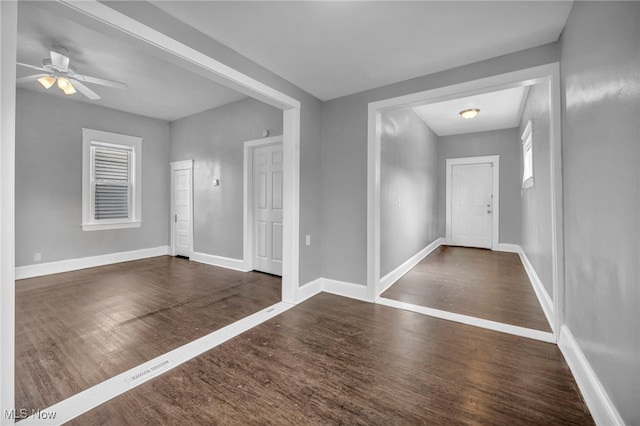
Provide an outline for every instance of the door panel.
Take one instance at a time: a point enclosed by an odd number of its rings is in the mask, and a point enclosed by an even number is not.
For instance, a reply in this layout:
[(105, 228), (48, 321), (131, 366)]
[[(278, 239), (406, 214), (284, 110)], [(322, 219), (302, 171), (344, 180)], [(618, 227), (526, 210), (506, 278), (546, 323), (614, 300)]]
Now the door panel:
[(173, 170), (173, 200), (174, 210), (172, 219), (173, 221), (172, 232), (173, 254), (189, 257), (191, 254), (192, 243), (191, 239), (192, 213), (192, 169)]
[(253, 153), (253, 203), (254, 233), (253, 240), (254, 244), (253, 269), (277, 275), (282, 275), (282, 237), (283, 179), (282, 144), (254, 148)]
[(492, 206), (493, 170), (491, 163), (476, 164), (452, 165), (451, 173), (451, 244), (456, 245), (487, 248), (492, 248), (493, 210)]

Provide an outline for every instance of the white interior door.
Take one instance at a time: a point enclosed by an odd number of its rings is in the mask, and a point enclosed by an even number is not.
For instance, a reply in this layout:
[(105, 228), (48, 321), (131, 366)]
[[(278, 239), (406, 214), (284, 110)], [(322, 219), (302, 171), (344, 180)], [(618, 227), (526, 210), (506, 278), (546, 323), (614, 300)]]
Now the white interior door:
[(191, 257), (192, 247), (192, 169), (179, 169), (172, 171), (172, 204), (173, 208), (172, 215), (172, 251), (173, 255), (178, 255), (187, 257)]
[(254, 220), (253, 229), (253, 269), (259, 271), (282, 276), (282, 238), (283, 198), (283, 157), (282, 144), (254, 148), (253, 153), (253, 216)]
[(493, 222), (493, 164), (488, 163), (480, 164), (460, 164), (451, 167), (451, 244), (455, 245), (488, 248), (492, 248)]

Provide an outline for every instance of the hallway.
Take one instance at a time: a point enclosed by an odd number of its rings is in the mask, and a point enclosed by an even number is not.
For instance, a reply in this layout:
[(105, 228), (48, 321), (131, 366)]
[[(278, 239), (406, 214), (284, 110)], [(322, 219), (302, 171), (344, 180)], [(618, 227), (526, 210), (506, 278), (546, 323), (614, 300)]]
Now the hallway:
[(507, 253), (475, 248), (440, 246), (383, 293), (381, 297), (420, 306), (521, 327), (543, 331), (552, 332), (518, 255), (514, 253)]

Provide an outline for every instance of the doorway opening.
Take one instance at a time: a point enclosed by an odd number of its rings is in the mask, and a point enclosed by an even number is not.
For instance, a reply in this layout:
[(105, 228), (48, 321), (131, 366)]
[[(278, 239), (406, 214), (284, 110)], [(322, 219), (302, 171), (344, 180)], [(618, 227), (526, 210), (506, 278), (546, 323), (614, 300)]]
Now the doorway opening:
[[(382, 186), (388, 184), (382, 176), (383, 168), (382, 149), (384, 136), (389, 129), (384, 116), (420, 106), (446, 102), (457, 99), (530, 86), (543, 87), (546, 91), (542, 98), (548, 109), (547, 128), (549, 145), (546, 177), (550, 190), (548, 203), (543, 207), (548, 209), (549, 219), (549, 271), (546, 289), (539, 280), (531, 279), (534, 291), (554, 334), (541, 336), (541, 340), (556, 341), (562, 320), (563, 267), (562, 250), (562, 191), (561, 170), (559, 65), (554, 63), (408, 95), (370, 103), (368, 114), (368, 190), (367, 289), (370, 300), (389, 304), (379, 297), (385, 290), (429, 253), (451, 240), (451, 235), (442, 230), (442, 234), (426, 247), (390, 272), (386, 269), (381, 271), (382, 218), (389, 203), (383, 200)], [(500, 243), (498, 234), (496, 249), (521, 254), (522, 250), (517, 244)], [(523, 260), (524, 267), (529, 277), (535, 276), (535, 270)], [(491, 248), (494, 248), (493, 235), (500, 227), (492, 225)], [(489, 204), (491, 211), (495, 211), (493, 202), (485, 201), (484, 206)], [(513, 138), (514, 142), (520, 138), (515, 129)], [(516, 335), (522, 330), (512, 330)], [(397, 208), (401, 207), (399, 198)], [(483, 326), (488, 324), (473, 324)]]
[[(186, 45), (132, 19), (97, 1), (82, 2), (61, 1), (42, 6), (88, 27), (147, 49), (156, 49), (155, 54), (161, 58), (283, 111), (282, 157), (283, 162), (282, 179), (282, 280), (281, 301), (295, 303), (298, 294), (299, 182), (300, 102), (249, 77)], [(2, 186), (2, 213), (0, 217), (0, 231), (3, 255), (0, 260), (1, 283), (0, 312), (0, 339), (3, 345), (0, 367), (0, 410), (8, 412), (14, 409), (15, 395), (15, 242), (14, 218), (15, 200), (15, 110), (15, 99), (17, 28), (17, 4), (9, 2), (0, 5), (2, 54), (0, 68), (2, 117), (0, 121), (3, 181)], [(275, 315), (284, 308), (277, 307), (262, 315)], [(192, 249), (193, 239), (192, 234), (189, 242), (184, 245)]]
[(278, 276), (282, 276), (282, 136), (276, 136), (267, 138), (244, 142), (244, 262), (246, 270), (254, 270)]
[(193, 159), (170, 163), (171, 173), (171, 213), (170, 217), (171, 227), (171, 255), (187, 259), (191, 257), (193, 252)]

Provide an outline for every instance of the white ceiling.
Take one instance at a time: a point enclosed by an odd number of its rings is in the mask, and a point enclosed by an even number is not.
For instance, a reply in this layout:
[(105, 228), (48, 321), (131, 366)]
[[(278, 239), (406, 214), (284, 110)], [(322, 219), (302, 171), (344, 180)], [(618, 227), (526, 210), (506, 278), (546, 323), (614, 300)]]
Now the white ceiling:
[[(27, 2), (18, 2), (18, 61), (39, 66), (54, 45), (62, 45), (68, 49), (72, 65), (76, 67), (78, 73), (126, 83), (130, 89), (125, 91), (89, 84), (90, 88), (101, 96), (102, 100), (90, 101), (78, 93), (66, 98), (141, 115), (171, 121), (244, 98), (244, 95), (160, 59), (148, 51), (143, 51), (124, 42), (115, 40)], [(46, 91), (36, 82), (19, 84), (19, 87), (60, 97), (66, 97), (55, 86)], [(19, 77), (35, 74), (39, 72), (18, 65), (17, 72)]]
[(571, 1), (290, 1), (152, 1), (155, 5), (169, 14), (245, 56), (323, 100), (327, 100), (541, 45), (558, 40), (572, 5)]
[[(246, 2), (212, 1), (151, 1), (154, 5), (322, 99), (326, 100), (505, 54), (557, 40), (570, 10), (572, 2), (473, 1), (469, 2), (341, 1)], [(124, 82), (131, 88), (127, 92), (99, 86), (91, 86), (103, 99), (91, 102), (79, 94), (67, 98), (170, 121), (241, 99), (243, 95), (161, 59), (157, 53), (111, 38), (44, 9), (31, 2), (19, 2), (18, 43), (18, 61), (38, 65), (54, 45), (61, 45), (69, 49), (72, 63), (79, 73)], [(61, 97), (62, 93), (54, 87), (46, 91), (37, 83), (24, 83), (19, 87)], [(18, 67), (18, 78), (36, 72), (22, 67)]]
[[(523, 106), (528, 92), (528, 86), (525, 86), (456, 99), (421, 106), (412, 108), (428, 126), (439, 136), (444, 136), (511, 128), (518, 127), (522, 113)], [(461, 117), (458, 112), (470, 108), (479, 108), (481, 112), (474, 118), (469, 120)]]

